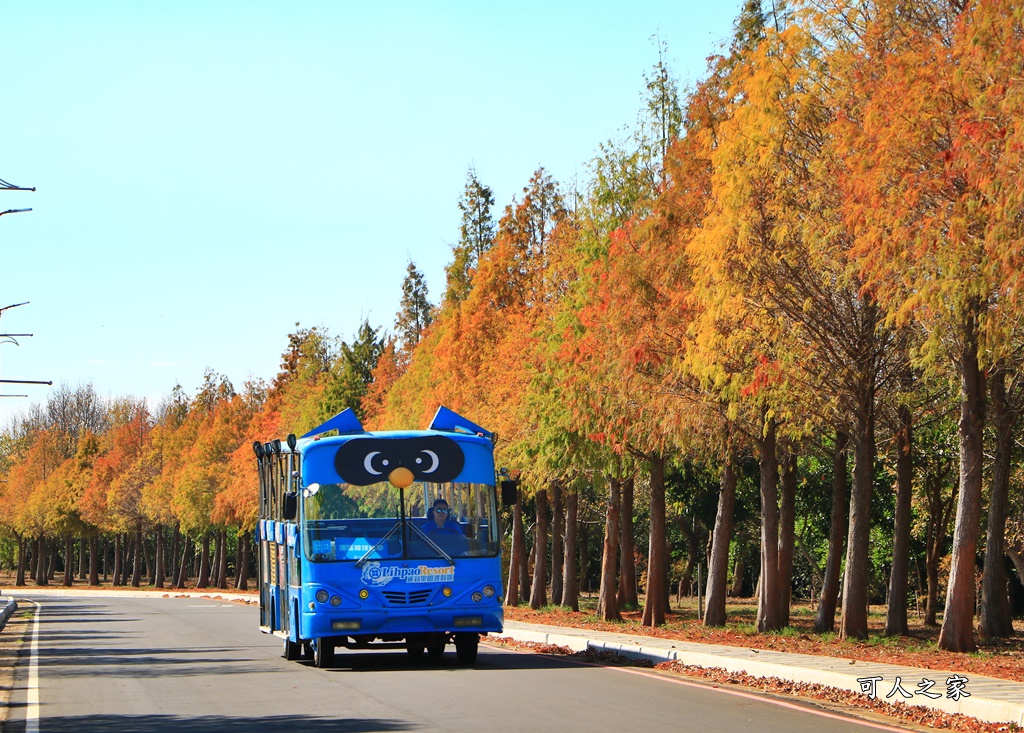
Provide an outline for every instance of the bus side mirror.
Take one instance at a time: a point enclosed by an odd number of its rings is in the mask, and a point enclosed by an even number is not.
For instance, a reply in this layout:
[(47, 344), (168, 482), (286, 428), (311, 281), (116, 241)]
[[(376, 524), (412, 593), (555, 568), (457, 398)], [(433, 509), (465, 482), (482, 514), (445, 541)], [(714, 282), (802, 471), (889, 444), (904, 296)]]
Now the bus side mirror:
[(282, 514), (282, 518), (287, 521), (294, 520), (297, 515), (297, 493), (293, 492), (286, 492), (283, 497)]
[(517, 500), (517, 496), (518, 482), (511, 480), (503, 480), (500, 482), (501, 490), (501, 496), (502, 504), (507, 507), (514, 506)]

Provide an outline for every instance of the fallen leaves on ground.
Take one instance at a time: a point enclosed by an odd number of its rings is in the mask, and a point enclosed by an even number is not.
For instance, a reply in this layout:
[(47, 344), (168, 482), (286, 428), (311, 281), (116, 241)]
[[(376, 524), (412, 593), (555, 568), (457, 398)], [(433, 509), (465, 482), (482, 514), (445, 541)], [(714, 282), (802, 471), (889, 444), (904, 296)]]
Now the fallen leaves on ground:
[(671, 661), (654, 665), (648, 660), (634, 660), (606, 650), (591, 650), (576, 652), (566, 646), (519, 641), (504, 637), (488, 636), (488, 642), (525, 652), (572, 658), (583, 663), (603, 665), (653, 668), (659, 671), (703, 680), (714, 686), (733, 686), (778, 697), (785, 696), (813, 700), (826, 707), (855, 708), (918, 726), (957, 731), (961, 733), (1008, 733), (1020, 730), (1015, 724), (983, 722), (971, 717), (876, 699), (872, 700), (861, 694), (816, 684), (800, 683), (774, 678), (757, 677), (740, 672), (731, 672), (718, 668), (704, 668)]

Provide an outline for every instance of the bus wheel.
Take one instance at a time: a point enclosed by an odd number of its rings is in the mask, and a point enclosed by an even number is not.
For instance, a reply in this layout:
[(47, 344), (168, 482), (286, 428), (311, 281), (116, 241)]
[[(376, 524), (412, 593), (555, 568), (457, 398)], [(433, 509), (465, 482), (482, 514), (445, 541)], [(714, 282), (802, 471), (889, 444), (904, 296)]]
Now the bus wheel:
[(478, 649), (479, 635), (475, 634), (457, 634), (454, 641), (456, 649), (457, 658), (460, 663), (466, 665), (471, 665), (476, 661)]
[(285, 660), (294, 661), (300, 658), (302, 653), (302, 644), (294, 642), (286, 638), (283, 644), (283, 651), (282, 655)]
[(443, 656), (445, 647), (444, 641), (440, 643), (434, 643), (428, 646), (427, 649), (428, 656), (432, 659), (439, 659)]
[(315, 667), (320, 668), (328, 668), (332, 666), (334, 661), (334, 648), (333, 643), (325, 639), (316, 639), (312, 646), (313, 650), (313, 662)]
[(406, 649), (409, 656), (414, 659), (418, 659), (422, 657), (425, 650), (424, 646), (415, 644), (409, 644)]

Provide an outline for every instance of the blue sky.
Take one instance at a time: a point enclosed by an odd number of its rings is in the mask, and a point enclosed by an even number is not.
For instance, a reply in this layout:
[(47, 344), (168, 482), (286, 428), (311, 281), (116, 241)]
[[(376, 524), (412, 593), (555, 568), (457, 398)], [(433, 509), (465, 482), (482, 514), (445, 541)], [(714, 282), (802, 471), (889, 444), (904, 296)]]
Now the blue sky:
[[(1, 306), (31, 301), (0, 316), (0, 333), (35, 333), (18, 346), (0, 343), (0, 377), (93, 385), (102, 396), (144, 396), (154, 404), (178, 383), (193, 394), (208, 367), (240, 385), (251, 377), (271, 379), (296, 321), (349, 339), (365, 317), (375, 326), (392, 327), (409, 258), (424, 272), (433, 301), (444, 291), (444, 268), (458, 234), (458, 201), (470, 164), (496, 195), (496, 219), (541, 164), (563, 185), (582, 179), (599, 144), (636, 120), (644, 77), (657, 60), (655, 34), (668, 43), (670, 67), (684, 87), (703, 76), (706, 57), (727, 43), (740, 2), (433, 3), (265, 2), (34, 2), (5, 5), (0, 41), (5, 57), (0, 144), (0, 179), (39, 190), (34, 193), (0, 191), (0, 209), (31, 207), (33, 212), (0, 217)], [(29, 399), (0, 399), (0, 423), (46, 397), (46, 387), (2, 385), (1, 393), (29, 393)]]

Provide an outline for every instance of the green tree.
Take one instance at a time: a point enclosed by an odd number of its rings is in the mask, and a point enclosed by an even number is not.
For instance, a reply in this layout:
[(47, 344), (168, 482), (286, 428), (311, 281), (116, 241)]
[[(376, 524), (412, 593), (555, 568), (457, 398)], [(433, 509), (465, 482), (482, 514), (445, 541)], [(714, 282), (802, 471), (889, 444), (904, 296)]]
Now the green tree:
[(321, 408), (324, 418), (351, 407), (361, 419), (364, 415), (362, 401), (373, 381), (374, 371), (381, 356), (385, 349), (385, 338), (380, 335), (380, 329), (372, 327), (366, 319), (360, 326), (352, 343), (341, 342), (340, 354), (333, 365), (327, 383)]
[(444, 301), (447, 305), (453, 305), (466, 299), (472, 286), (472, 278), (479, 265), (481, 259), (494, 243), (495, 228), (491, 211), (494, 202), (493, 191), (478, 180), (475, 169), (471, 166), (468, 171), (466, 185), (457, 205), (461, 213), (460, 235), (458, 243), (453, 247), (453, 262), (446, 268), (447, 286)]
[(427, 288), (423, 275), (411, 260), (408, 264), (405, 278), (402, 285), (402, 296), (400, 302), (400, 308), (396, 316), (395, 329), (401, 350), (408, 355), (418, 344), (423, 332), (433, 322), (433, 307), (429, 301)]

